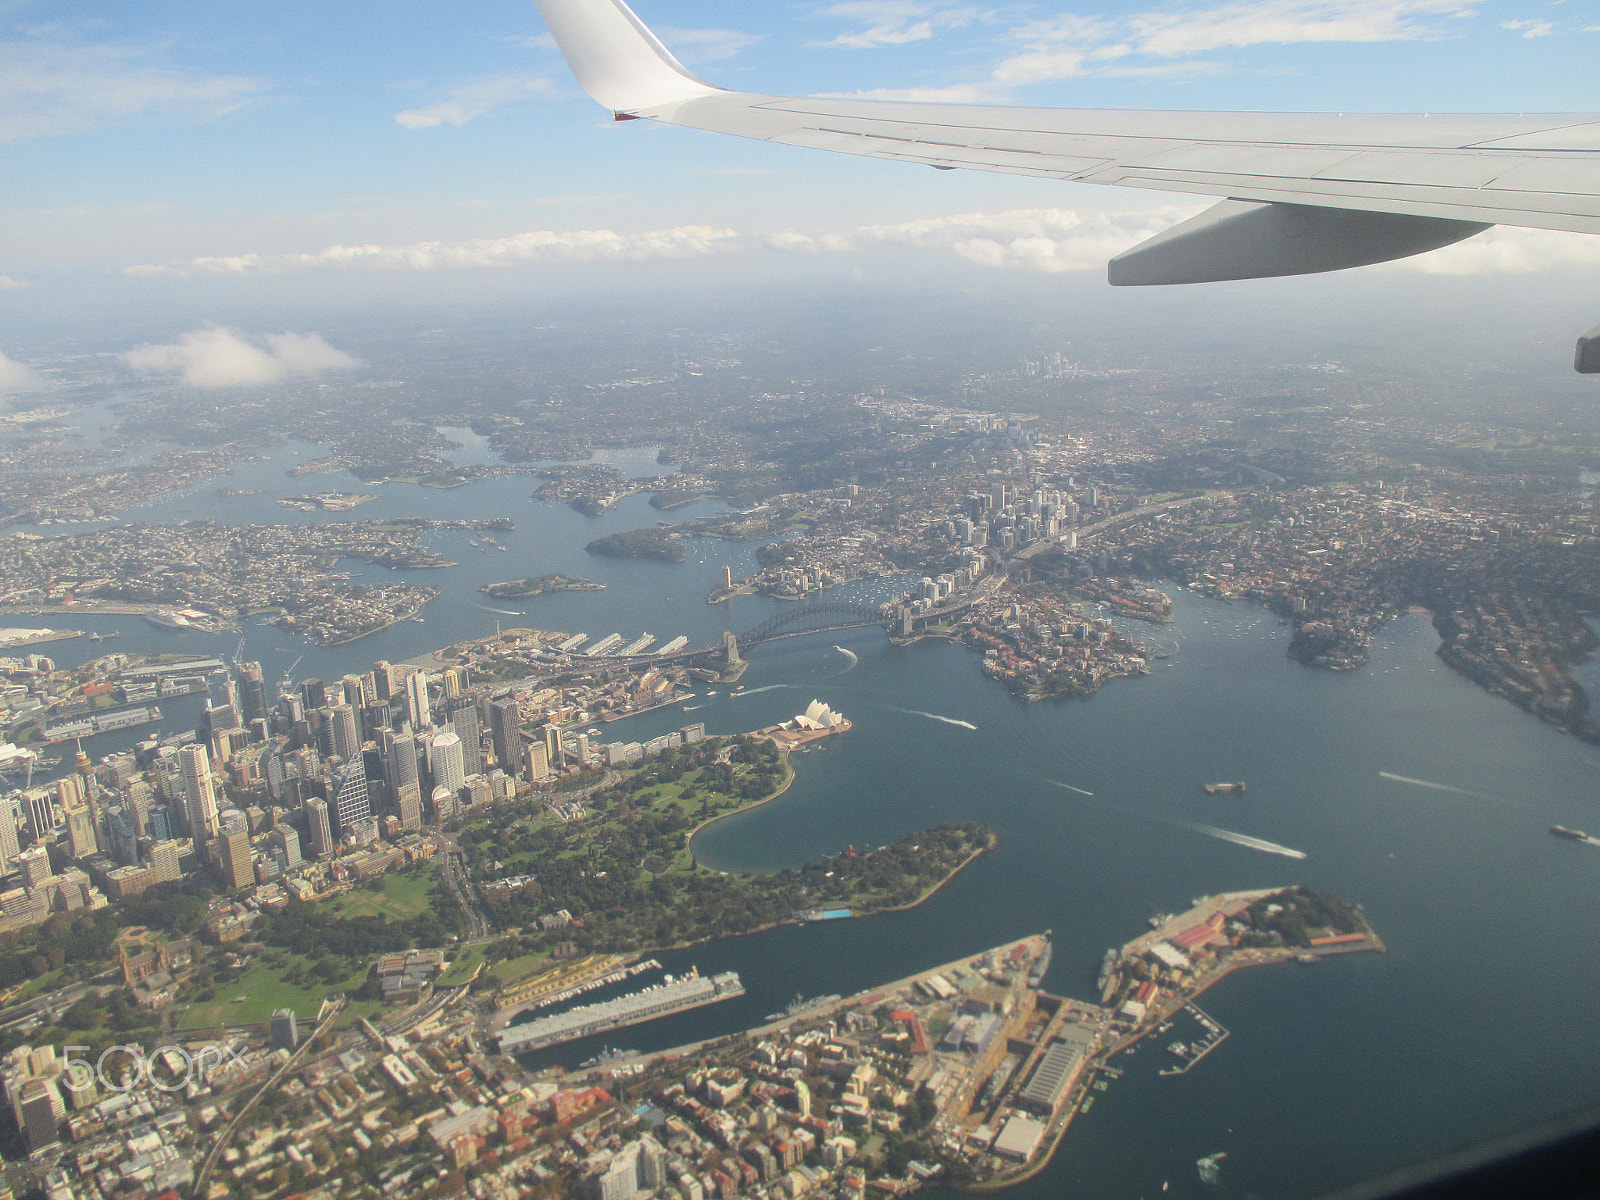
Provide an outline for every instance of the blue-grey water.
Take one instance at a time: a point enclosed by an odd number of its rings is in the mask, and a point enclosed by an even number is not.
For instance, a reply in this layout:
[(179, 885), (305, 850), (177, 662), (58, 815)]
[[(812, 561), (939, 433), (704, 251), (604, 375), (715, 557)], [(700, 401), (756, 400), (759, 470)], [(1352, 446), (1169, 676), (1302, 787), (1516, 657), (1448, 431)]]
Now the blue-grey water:
[[(1143, 931), (1146, 918), (1211, 891), (1305, 882), (1363, 904), (1391, 952), (1234, 974), (1200, 1001), (1233, 1035), (1190, 1074), (1159, 1078), (1159, 1049), (1146, 1045), (1072, 1130), (1054, 1164), (1015, 1195), (1127, 1197), (1306, 1196), (1600, 1100), (1596, 891), (1600, 851), (1550, 837), (1553, 822), (1595, 829), (1600, 750), (1554, 731), (1454, 674), (1433, 655), (1437, 640), (1425, 615), (1400, 618), (1379, 635), (1368, 667), (1345, 675), (1308, 670), (1284, 658), (1287, 630), (1270, 612), (1176, 593), (1180, 653), (1143, 678), (1114, 682), (1091, 698), (1023, 705), (981, 675), (974, 655), (944, 642), (894, 648), (873, 628), (781, 641), (756, 650), (741, 694), (707, 696), (607, 727), (607, 736), (639, 738), (697, 719), (721, 734), (772, 724), (820, 697), (853, 719), (854, 731), (797, 757), (798, 780), (779, 801), (708, 828), (695, 843), (701, 861), (720, 869), (771, 870), (959, 817), (989, 821), (1004, 841), (923, 906), (903, 914), (782, 929), (661, 957), (666, 969), (739, 970), (748, 996), (604, 1038), (648, 1050), (733, 1031), (801, 994), (849, 992), (1031, 932), (1055, 931), (1051, 989), (1089, 999), (1102, 951)], [(683, 565), (592, 559), (581, 546), (597, 534), (663, 520), (641, 497), (598, 519), (530, 499), (536, 480), (519, 476), (446, 491), (362, 485), (345, 475), (285, 478), (284, 465), (319, 452), (295, 446), (222, 482), (271, 494), (219, 500), (213, 484), (126, 515), (128, 519), (335, 520), (281, 509), (270, 496), (335, 488), (381, 492), (353, 515), (511, 516), (510, 553), (478, 553), (460, 533), (428, 534), (460, 567), (411, 575), (446, 589), (424, 618), (325, 652), (253, 623), (244, 650), (275, 675), (304, 653), (297, 675), (333, 678), (378, 659), (402, 660), (508, 622), (575, 631), (713, 640), (723, 628), (748, 628), (783, 607), (758, 597), (705, 605), (725, 563), (739, 575), (754, 570), (753, 546), (702, 539)], [(157, 631), (136, 617), (84, 617), (73, 628), (125, 631), (117, 642), (62, 641), (43, 648), (65, 663), (106, 651), (183, 650), (230, 656), (237, 638)], [(484, 582), (554, 570), (607, 582), (606, 592), (544, 597), (496, 615), (475, 590)], [(1200, 831), (1205, 824), (1305, 852), (1304, 861), (1247, 848)], [(1248, 780), (1246, 796), (1206, 797), (1196, 784), (1215, 778)], [(1222, 1192), (1199, 1181), (1194, 1160), (1221, 1151)], [(193, 701), (164, 705), (169, 729), (194, 722)], [(632, 474), (656, 474), (652, 454), (615, 459)], [(593, 1040), (546, 1056), (569, 1064), (596, 1051)], [(129, 743), (125, 733), (91, 739), (96, 756)], [(665, 519), (718, 510), (710, 501)]]

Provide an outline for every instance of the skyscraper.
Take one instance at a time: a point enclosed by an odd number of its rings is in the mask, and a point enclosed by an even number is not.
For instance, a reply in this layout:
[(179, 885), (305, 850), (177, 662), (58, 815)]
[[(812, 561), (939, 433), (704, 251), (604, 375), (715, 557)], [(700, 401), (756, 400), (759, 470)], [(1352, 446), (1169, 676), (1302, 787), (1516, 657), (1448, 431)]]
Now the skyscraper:
[(330, 821), (328, 803), (320, 797), (312, 796), (305, 801), (303, 808), (306, 815), (311, 849), (314, 856), (320, 858), (332, 852), (335, 844)]
[(265, 687), (260, 662), (243, 662), (239, 667), (241, 708), (245, 724), (257, 719), (264, 719), (269, 715)]
[(83, 859), (95, 854), (100, 849), (96, 826), (87, 803), (80, 799), (64, 807), (69, 855), (75, 859)]
[(387, 660), (380, 660), (374, 664), (373, 676), (375, 698), (380, 701), (389, 701), (399, 691), (397, 671)]
[(414, 782), (400, 786), (396, 790), (396, 800), (402, 827), (407, 830), (415, 830), (421, 828), (421, 799), (419, 785)]
[(386, 747), (388, 763), (388, 779), (396, 791), (408, 784), (419, 785), (416, 737), (410, 733), (390, 733), (386, 736)]
[(16, 796), (0, 797), (0, 869), (8, 868), (16, 858), (19, 852), (19, 825), (21, 815)]
[(449, 701), (447, 707), (449, 724), (461, 740), (464, 772), (469, 775), (482, 773), (485, 765), (481, 742), (481, 730), (476, 702), (469, 697), (462, 696)]
[(465, 780), (465, 774), (461, 739), (452, 729), (437, 734), (432, 738), (429, 749), (429, 767), (435, 787), (446, 787), (453, 793), (459, 791)]
[(179, 759), (189, 836), (199, 844), (218, 835), (218, 813), (208, 752), (203, 745), (192, 744), (180, 748)]
[(28, 819), (34, 838), (38, 840), (45, 838), (54, 830), (60, 819), (51, 788), (35, 787), (28, 790), (25, 794), (28, 805)]
[(406, 692), (410, 717), (413, 729), (420, 730), (432, 725), (428, 694), (428, 677), (425, 671), (416, 671), (406, 678)]
[(304, 700), (304, 707), (309, 710), (327, 707), (327, 694), (323, 682), (318, 679), (308, 679), (301, 682), (301, 689)]
[(551, 775), (548, 752), (543, 742), (531, 743), (527, 748), (527, 774), (529, 779), (536, 783), (547, 779)]
[(180, 857), (180, 843), (175, 840), (157, 840), (149, 847), (149, 863), (156, 873), (158, 882), (169, 882), (178, 880), (181, 876), (179, 863)]
[(522, 741), (518, 708), (515, 698), (508, 695), (489, 702), (490, 730), (497, 764), (509, 773), (517, 770), (520, 762)]
[(299, 835), (290, 825), (279, 823), (269, 836), (269, 840), (280, 856), (285, 871), (293, 870), (302, 864), (302, 858)]
[(330, 747), (333, 755), (348, 761), (359, 756), (361, 743), (354, 708), (347, 702), (333, 706), (331, 713)]
[(336, 777), (333, 789), (332, 815), (337, 835), (342, 837), (352, 825), (369, 817), (371, 811), (362, 756), (358, 754), (344, 766)]
[(230, 888), (235, 890), (251, 885), (254, 881), (248, 831), (237, 830), (222, 837), (222, 870)]

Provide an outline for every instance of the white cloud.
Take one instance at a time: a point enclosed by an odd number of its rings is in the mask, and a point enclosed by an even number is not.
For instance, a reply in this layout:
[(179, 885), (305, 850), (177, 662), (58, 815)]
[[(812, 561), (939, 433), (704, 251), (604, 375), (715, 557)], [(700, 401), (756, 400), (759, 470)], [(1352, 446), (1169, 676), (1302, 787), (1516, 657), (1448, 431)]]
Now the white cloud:
[(1532, 39), (1551, 35), (1554, 31), (1553, 22), (1540, 20), (1510, 20), (1502, 23), (1501, 27), (1507, 30), (1520, 33), (1525, 39)]
[[(1004, 37), (1010, 46), (982, 81), (959, 84), (949, 90), (937, 87), (859, 93), (862, 97), (897, 99), (944, 98), (959, 102), (1004, 99), (1007, 89), (1038, 83), (1090, 76), (1137, 77), (1218, 72), (1219, 64), (1195, 60), (1220, 50), (1303, 43), (1372, 43), (1437, 37), (1444, 32), (1441, 20), (1473, 16), (1472, 0), (1231, 0), (1218, 4), (1153, 9), (1113, 15), (1061, 14), (1019, 22)], [(847, 0), (822, 9), (819, 15), (855, 21), (860, 27), (812, 45), (857, 49), (899, 45), (931, 39), (942, 30), (996, 19), (992, 11), (929, 0)], [(1547, 21), (1506, 22), (1506, 26), (1528, 37), (1542, 36), (1553, 29)]]
[(1198, 208), (1179, 206), (1127, 213), (1080, 212), (1060, 209), (1034, 209), (957, 215), (884, 226), (863, 227), (856, 235), (859, 240), (927, 248), (946, 248), (965, 259), (983, 266), (1057, 273), (1080, 270), (1100, 270), (1115, 255), (1194, 213)]
[(548, 98), (559, 94), (559, 90), (549, 77), (517, 74), (504, 74), (478, 79), (458, 86), (442, 99), (426, 106), (405, 110), (396, 114), (395, 120), (406, 129), (430, 128), (445, 124), (460, 126), (505, 105), (536, 98)]
[(1168, 56), (1195, 55), (1225, 48), (1242, 48), (1270, 44), (1323, 43), (1329, 42), (1366, 43), (1412, 40), (1433, 36), (1438, 32), (1427, 18), (1464, 16), (1473, 10), (1464, 0), (1239, 0), (1205, 10), (1149, 12), (1132, 17), (1129, 22), (1139, 39), (1139, 48), (1144, 53)]
[(0, 353), (0, 395), (40, 390), (48, 385), (44, 377), (35, 370)]
[(734, 230), (704, 226), (687, 226), (623, 235), (610, 230), (534, 231), (504, 237), (453, 241), (431, 241), (399, 245), (334, 245), (314, 253), (267, 256), (255, 254), (198, 258), (181, 265), (145, 264), (127, 268), (125, 273), (137, 276), (192, 276), (278, 274), (293, 271), (325, 269), (367, 269), (413, 271), (559, 263), (637, 262), (704, 257), (730, 249), (738, 235)]
[(987, 15), (977, 8), (937, 3), (926, 3), (921, 0), (844, 0), (822, 9), (820, 16), (842, 18), (862, 24), (862, 28), (841, 34), (829, 40), (810, 43), (815, 46), (852, 49), (866, 49), (910, 44), (931, 39), (937, 30), (963, 27)]
[(688, 63), (714, 62), (730, 58), (760, 41), (762, 36), (739, 31), (716, 29), (691, 29), (672, 27), (662, 27), (657, 31), (663, 43), (681, 60)]
[(267, 335), (265, 349), (226, 329), (212, 327), (184, 333), (175, 343), (140, 346), (119, 356), (131, 369), (144, 374), (179, 374), (184, 385), (205, 388), (264, 385), (292, 377), (314, 377), (329, 371), (350, 369), (361, 365), (357, 359), (328, 345), (318, 333)]
[[(250, 254), (196, 259), (181, 265), (128, 267), (128, 274), (180, 276), (280, 274), (314, 270), (423, 271), (533, 265), (657, 262), (765, 252), (808, 255), (860, 253), (874, 247), (892, 246), (950, 254), (980, 266), (1051, 273), (1102, 269), (1110, 258), (1203, 210), (1207, 203), (1176, 204), (1116, 213), (1050, 208), (960, 214), (840, 230), (792, 228), (761, 232), (695, 225), (626, 235), (607, 230), (539, 231), (501, 238), (386, 245), (333, 246), (315, 253), (275, 256)], [(1465, 242), (1385, 268), (1455, 275), (1526, 273), (1577, 264), (1600, 266), (1600, 237), (1500, 227)], [(293, 334), (267, 339), (267, 350), (253, 346), (220, 329), (187, 334), (176, 346), (144, 348), (159, 353), (150, 360), (168, 370), (186, 366), (176, 357), (195, 339), (210, 338), (249, 364), (269, 356), (284, 374), (349, 365), (323, 343), (299, 344)]]
[(0, 275), (0, 291), (25, 289), (31, 287), (31, 283), (26, 280), (15, 279), (7, 276)]
[(1520, 274), (1549, 271), (1575, 266), (1600, 266), (1600, 238), (1593, 235), (1503, 226), (1497, 226), (1484, 233), (1445, 248), (1388, 265), (1388, 269), (1416, 271), (1429, 274), (1460, 276)]
[(154, 113), (189, 119), (211, 119), (241, 107), (264, 92), (262, 81), (240, 76), (216, 76), (184, 71), (162, 63), (156, 50), (130, 46), (83, 44), (50, 36), (0, 39), (0, 143), (80, 132)]
[(974, 104), (993, 101), (1000, 93), (995, 85), (984, 82), (974, 82), (934, 87), (881, 88), (845, 93), (822, 93), (823, 98), (883, 100), (933, 103)]

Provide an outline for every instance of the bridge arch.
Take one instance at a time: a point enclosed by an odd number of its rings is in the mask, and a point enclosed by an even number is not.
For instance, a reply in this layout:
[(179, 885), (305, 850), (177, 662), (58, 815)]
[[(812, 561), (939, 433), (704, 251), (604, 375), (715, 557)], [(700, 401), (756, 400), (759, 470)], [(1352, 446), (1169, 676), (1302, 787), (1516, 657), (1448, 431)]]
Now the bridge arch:
[(838, 601), (818, 601), (799, 605), (737, 635), (737, 643), (742, 650), (779, 637), (880, 623), (884, 620), (878, 608), (869, 605)]

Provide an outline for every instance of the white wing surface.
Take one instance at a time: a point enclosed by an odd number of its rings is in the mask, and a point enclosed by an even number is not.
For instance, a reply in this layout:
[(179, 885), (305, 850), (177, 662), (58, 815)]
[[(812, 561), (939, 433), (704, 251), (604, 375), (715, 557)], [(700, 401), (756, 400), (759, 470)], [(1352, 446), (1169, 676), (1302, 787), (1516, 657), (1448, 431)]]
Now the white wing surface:
[(535, 0), (582, 87), (621, 119), (641, 118), (754, 139), (952, 169), (970, 169), (1219, 197), (1222, 204), (1112, 260), (1110, 281), (1121, 284), (1177, 283), (1310, 273), (1393, 259), (1448, 245), (1497, 224), (1600, 234), (1600, 113), (1540, 115), (1444, 115), (1300, 114), (1058, 109), (773, 96), (720, 90), (688, 74), (621, 0)]

